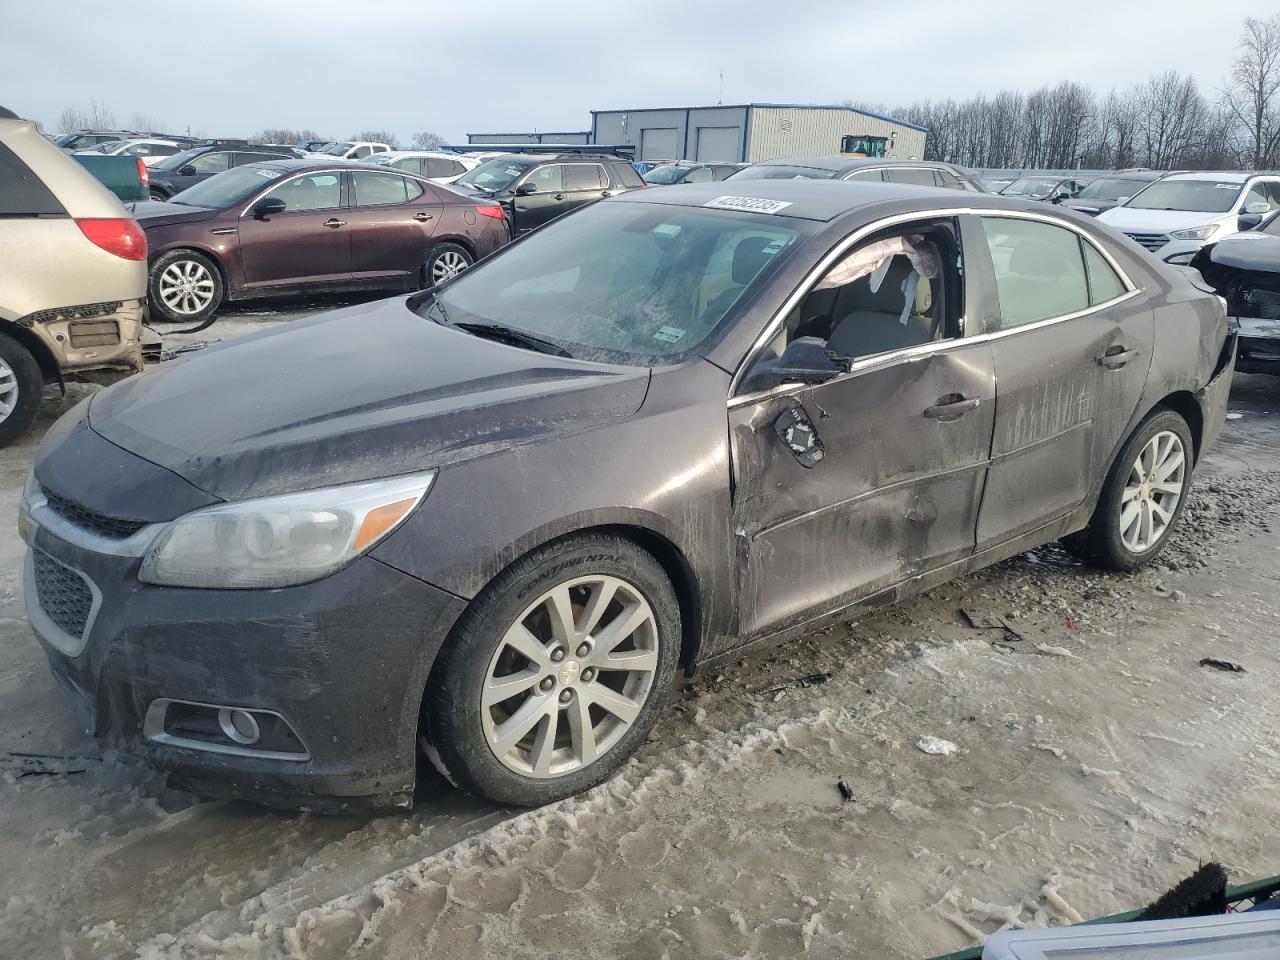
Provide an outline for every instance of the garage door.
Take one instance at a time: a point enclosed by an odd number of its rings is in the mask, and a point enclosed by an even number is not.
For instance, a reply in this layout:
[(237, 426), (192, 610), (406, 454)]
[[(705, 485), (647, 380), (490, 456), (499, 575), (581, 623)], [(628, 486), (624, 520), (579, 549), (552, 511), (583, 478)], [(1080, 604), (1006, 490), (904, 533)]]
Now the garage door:
[(671, 159), (680, 159), (681, 155), (677, 150), (677, 128), (646, 128), (641, 131), (640, 155), (639, 159), (646, 160)]
[(699, 127), (697, 131), (697, 146), (696, 159), (700, 161), (720, 161), (737, 162), (740, 158), (740, 127)]

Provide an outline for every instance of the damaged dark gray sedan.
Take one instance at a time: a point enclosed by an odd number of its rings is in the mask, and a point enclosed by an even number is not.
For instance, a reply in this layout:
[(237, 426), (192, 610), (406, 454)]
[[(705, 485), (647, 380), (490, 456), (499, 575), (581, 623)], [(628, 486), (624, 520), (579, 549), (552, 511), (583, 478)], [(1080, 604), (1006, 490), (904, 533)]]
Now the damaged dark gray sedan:
[(686, 185), (611, 198), (552, 223), (435, 290), (333, 312), (215, 347), (102, 391), (58, 421), (42, 443), (20, 518), (28, 544), (26, 608), (56, 675), (94, 707), (98, 733), (119, 738), (191, 790), (334, 811), (410, 803), (423, 754), (466, 790), (503, 802), (538, 805), (599, 784), (645, 740), (675, 675), (903, 597), (1056, 538), (1104, 568), (1133, 569), (1158, 554), (1184, 505), (1194, 468), (1223, 421), (1235, 347), (1220, 300), (1091, 219), (1023, 202), (919, 187), (802, 181)]

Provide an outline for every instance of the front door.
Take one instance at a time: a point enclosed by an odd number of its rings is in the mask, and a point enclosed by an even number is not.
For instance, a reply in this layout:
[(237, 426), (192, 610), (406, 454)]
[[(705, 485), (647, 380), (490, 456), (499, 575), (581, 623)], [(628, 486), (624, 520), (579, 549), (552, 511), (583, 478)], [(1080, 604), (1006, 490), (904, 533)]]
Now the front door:
[[(516, 193), (512, 199), (514, 233), (518, 235), (539, 227), (564, 212), (567, 199), (564, 181), (564, 166), (560, 164), (546, 164), (535, 169), (515, 186)], [(533, 192), (521, 195), (518, 190), (532, 188)]]
[(988, 252), (998, 296), (987, 319), (998, 387), (990, 473), (978, 529), (978, 548), (991, 545), (1051, 523), (1071, 512), (1085, 499), (1092, 485), (1106, 472), (1145, 387), (1154, 341), (1154, 316), (1144, 299), (1085, 235), (1054, 223), (1015, 215), (993, 214), (965, 221), (971, 265)]
[[(783, 328), (742, 377), (729, 414), (735, 483), (734, 512), (739, 554), (740, 636), (763, 635), (846, 605), (918, 573), (967, 556), (974, 550), (976, 524), (990, 448), (996, 389), (988, 341), (963, 336), (966, 278), (955, 221), (941, 218), (895, 227), (857, 245), (818, 280), (783, 323)], [(782, 355), (788, 341), (816, 337), (849, 371), (819, 385), (782, 387), (753, 393), (752, 369)]]
[[(246, 292), (269, 292), (273, 289), (349, 282), (351, 267), (351, 247), (346, 212), (343, 208), (341, 174), (334, 172), (322, 172), (294, 177), (257, 198), (277, 198), (285, 202), (284, 213), (258, 217), (248, 210), (239, 221), (239, 237)], [(264, 167), (264, 176), (277, 172)]]

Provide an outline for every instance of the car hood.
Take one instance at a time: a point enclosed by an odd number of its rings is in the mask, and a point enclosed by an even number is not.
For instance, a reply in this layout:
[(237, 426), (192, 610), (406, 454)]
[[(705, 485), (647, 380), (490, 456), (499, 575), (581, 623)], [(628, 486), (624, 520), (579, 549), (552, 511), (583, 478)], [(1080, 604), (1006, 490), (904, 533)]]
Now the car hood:
[(1166, 233), (1172, 231), (1192, 228), (1218, 222), (1230, 217), (1230, 213), (1197, 212), (1141, 209), (1122, 206), (1118, 206), (1099, 215), (1099, 220), (1121, 231), (1145, 233)]
[(624, 419), (639, 409), (648, 387), (649, 370), (561, 358), (482, 339), (417, 316), (402, 297), (334, 311), (306, 321), (297, 321), (213, 347), (96, 393), (89, 408), (89, 427), (110, 442), (172, 472), (211, 496), (234, 500), (420, 471)]
[(211, 219), (222, 212), (218, 209), (191, 206), (169, 202), (153, 201), (148, 200), (129, 204), (127, 208), (130, 214), (144, 228), (187, 222), (196, 222)]
[(1118, 201), (1105, 199), (1097, 199), (1081, 198), (1079, 199), (1065, 199), (1058, 204), (1064, 208), (1087, 213), (1095, 213), (1105, 211), (1117, 206)]

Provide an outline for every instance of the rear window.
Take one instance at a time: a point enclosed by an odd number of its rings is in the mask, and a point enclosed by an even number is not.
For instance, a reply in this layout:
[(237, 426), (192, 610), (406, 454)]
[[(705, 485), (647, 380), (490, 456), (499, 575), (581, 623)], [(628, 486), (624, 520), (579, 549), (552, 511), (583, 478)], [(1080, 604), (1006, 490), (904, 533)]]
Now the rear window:
[(13, 217), (55, 215), (65, 215), (65, 210), (44, 184), (8, 147), (0, 143), (0, 217)]

